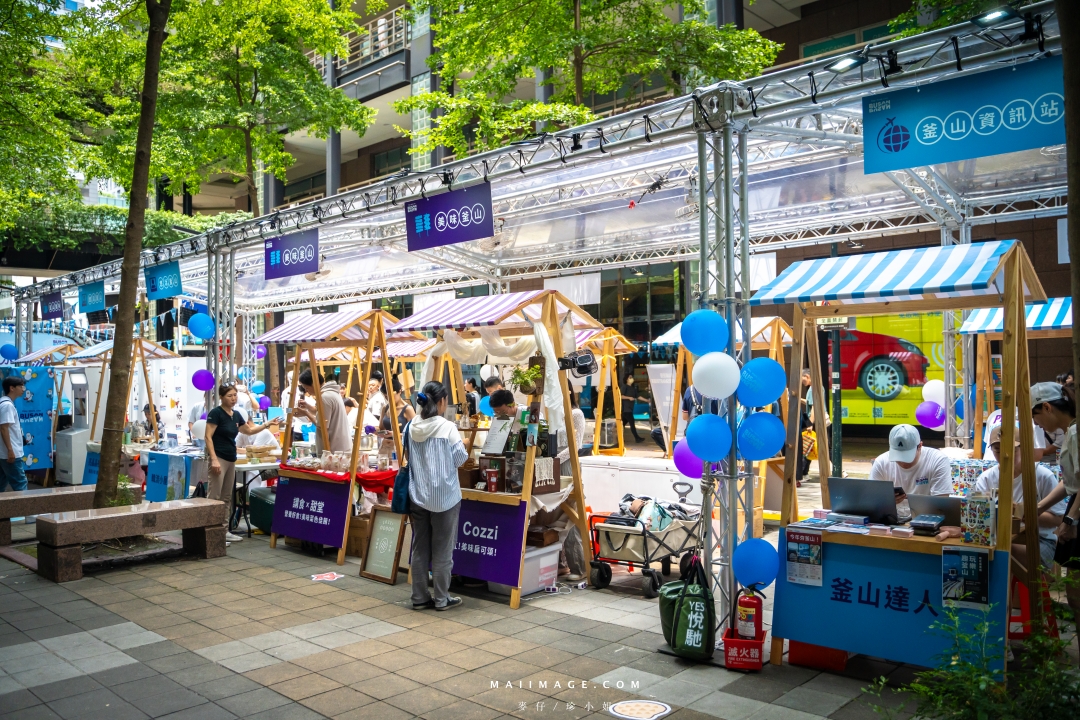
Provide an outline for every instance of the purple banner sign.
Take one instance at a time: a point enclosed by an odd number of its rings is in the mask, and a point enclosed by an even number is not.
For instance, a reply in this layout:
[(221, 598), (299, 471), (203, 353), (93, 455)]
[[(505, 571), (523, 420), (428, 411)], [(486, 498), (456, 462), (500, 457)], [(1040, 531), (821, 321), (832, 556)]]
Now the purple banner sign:
[(264, 244), (264, 261), (265, 279), (276, 279), (316, 272), (319, 270), (319, 234), (317, 228), (307, 230), (266, 240)]
[(476, 185), (408, 202), (405, 207), (408, 250), (414, 251), (486, 238), (494, 235), (492, 211), (491, 186), (486, 181)]
[(453, 570), (455, 574), (516, 587), (519, 581), (526, 514), (526, 504), (507, 505), (462, 499), (458, 523), (458, 533), (453, 556)]
[(63, 319), (64, 315), (64, 304), (61, 292), (57, 292), (43, 296), (41, 300), (42, 320)]
[(274, 508), (272, 531), (276, 534), (339, 548), (344, 547), (346, 514), (350, 512), (350, 483), (321, 482), (294, 478), (280, 478)]

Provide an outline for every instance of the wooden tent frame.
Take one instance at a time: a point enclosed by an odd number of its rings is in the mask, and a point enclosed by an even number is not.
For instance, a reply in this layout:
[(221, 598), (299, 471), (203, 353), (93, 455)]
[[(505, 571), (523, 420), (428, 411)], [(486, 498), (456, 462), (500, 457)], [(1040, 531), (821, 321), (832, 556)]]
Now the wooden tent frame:
[[(784, 355), (784, 336), (793, 337), (794, 333), (791, 326), (779, 316), (775, 316), (751, 336), (751, 351), (768, 351), (768, 357), (776, 361), (786, 369)], [(680, 342), (675, 364), (676, 373), (673, 391), (672, 415), (667, 436), (667, 448), (663, 458), (668, 459), (673, 455), (674, 440), (681, 410), (682, 387), (683, 379), (692, 377), (693, 363), (693, 356)], [(786, 393), (781, 399), (782, 417), (788, 417), (788, 399)], [(764, 462), (759, 474), (763, 483), (765, 477)], [(741, 350), (743, 343), (739, 342), (736, 346), (737, 350)], [(769, 340), (765, 340), (767, 332)]]
[[(617, 356), (635, 353), (638, 348), (615, 329), (608, 327), (585, 340), (579, 348), (591, 350), (598, 363), (599, 378), (597, 387), (596, 418), (593, 435), (593, 455), (621, 456), (625, 454), (623, 417), (622, 416), (622, 394), (617, 369)], [(616, 424), (617, 445), (612, 448), (601, 449), (600, 440), (603, 421), (602, 415), (608, 378), (611, 382)]]
[[(13, 365), (21, 365), (29, 362), (30, 366), (55, 366), (72, 364), (69, 360), (70, 356), (85, 349), (74, 343), (64, 343), (66, 344), (51, 347), (28, 353), (12, 362)], [(61, 353), (61, 358), (55, 361), (51, 361), (52, 356), (56, 353)], [(27, 358), (34, 358), (28, 361)]]
[[(785, 527), (797, 518), (796, 467), (800, 438), (798, 417), (804, 350), (808, 355), (812, 378), (820, 378), (820, 358), (816, 328), (817, 318), (895, 314), (902, 312), (949, 311), (1004, 306), (1002, 362), (1002, 448), (1001, 467), (1012, 467), (1014, 460), (1014, 440), (1018, 420), (1021, 458), (1021, 475), (1024, 494), (1024, 542), (1029, 549), (1029, 566), (1024, 568), (1033, 625), (1042, 623), (1044, 611), (1040, 591), (1037, 551), (1039, 544), (1036, 503), (1029, 500), (1038, 496), (1035, 473), (1025, 301), (1045, 302), (1047, 298), (1023, 246), (1017, 241), (1000, 259), (994, 275), (1004, 275), (1004, 290), (1000, 295), (990, 293), (959, 297), (849, 303), (841, 300), (821, 306), (810, 303), (795, 303), (794, 308), (794, 328), (788, 391), (789, 398), (781, 527)], [(911, 552), (938, 554), (941, 546), (962, 544), (957, 538), (939, 542), (933, 537), (898, 538), (884, 536), (823, 533), (822, 542), (855, 545)], [(1013, 495), (1013, 478), (1011, 472), (1000, 474), (998, 497), (1008, 499), (999, 503), (996, 546), (991, 550), (1010, 553), (1012, 540), (1012, 513), (1001, 509), (1003, 505), (1010, 508)], [(819, 448), (818, 457), (823, 508), (830, 508), (827, 480), (830, 464), (827, 448)], [(782, 664), (783, 638), (773, 635), (770, 663)], [(818, 380), (812, 384), (815, 406), (825, 407), (824, 389)], [(819, 438), (826, 438), (824, 413), (815, 413), (815, 429)], [(1011, 589), (1011, 561), (1007, 566), (1006, 587)], [(1030, 297), (1025, 299), (1025, 285)]]
[[(139, 365), (147, 391), (151, 416), (151, 421), (155, 443), (161, 439), (158, 429), (158, 416), (151, 389), (150, 378), (147, 364), (148, 360), (146, 352), (148, 346), (152, 348), (154, 357), (150, 359), (174, 359), (182, 356), (159, 344), (142, 338), (136, 337), (133, 342), (132, 349), (131, 365)], [(91, 436), (90, 441), (95, 442), (94, 433), (100, 408), (105, 376), (112, 359), (112, 348), (110, 347), (99, 354), (101, 369), (94, 409), (90, 425)], [(125, 405), (130, 402), (134, 384), (135, 372), (129, 372), (128, 383)], [(77, 361), (84, 365), (95, 365), (95, 360)]]
[[(527, 307), (539, 305), (541, 310), (539, 320), (548, 331), (557, 357), (565, 355), (560, 325), (558, 309), (559, 303), (585, 321), (585, 327), (593, 327), (603, 330), (603, 326), (582, 309), (556, 290), (543, 290), (503, 313), (491, 326), (503, 337), (518, 337), (532, 333), (531, 325), (524, 320), (507, 324), (515, 315), (524, 315)], [(586, 567), (593, 559), (576, 439), (571, 418), (571, 407), (566, 370), (558, 370), (559, 384), (562, 395), (565, 427), (574, 489), (560, 507), (578, 528), (581, 537)], [(521, 602), (521, 591), (529, 516), (528, 507), (531, 502), (536, 446), (526, 448), (525, 469), (521, 494), (495, 493), (461, 488), (462, 499), (489, 503), (526, 506), (526, 516), (521, 539), (521, 561), (517, 586), (511, 589), (510, 609), (519, 609)], [(465, 398), (460, 366), (445, 349), (442, 354), (435, 356), (434, 378), (441, 378), (447, 367), (450, 371), (454, 404), (465, 404)], [(465, 329), (455, 328), (463, 339), (475, 339), (481, 336), (467, 325)], [(529, 396), (528, 403), (543, 402), (543, 388), (540, 392)], [(439, 330), (438, 335), (441, 341), (443, 331)], [(545, 373), (555, 370), (547, 367)]]
[[(360, 356), (361, 347), (335, 349), (334, 353), (328, 357), (320, 360), (316, 359), (319, 368), (348, 366), (346, 385), (346, 396), (352, 396), (352, 388), (353, 370), (360, 376), (362, 360)], [(419, 354), (391, 358), (394, 376), (404, 371), (404, 364), (410, 362), (424, 362), (427, 357), (427, 351)], [(296, 357), (287, 359), (287, 363), (295, 363), (299, 356), (301, 363), (306, 363), (310, 366), (313, 353), (306, 351), (298, 352)], [(402, 389), (406, 396), (408, 396), (408, 388), (412, 386), (403, 382)], [(303, 359), (306, 353), (308, 359)]]
[[(384, 310), (373, 309), (326, 334), (326, 340), (298, 342), (294, 359), (292, 380), (288, 397), (295, 398), (306, 351), (313, 362), (307, 363), (317, 371), (312, 373), (316, 412), (316, 431), (321, 435), (324, 447), (329, 447), (328, 428), (323, 413), (321, 398), (321, 380), (315, 350), (323, 348), (341, 348), (351, 350), (351, 362), (361, 369), (362, 386), (366, 386), (375, 362), (381, 362), (385, 378), (391, 378), (389, 352), (382, 351), (380, 361), (373, 360), (375, 349), (386, 350), (388, 339), (386, 331), (387, 326), (397, 322), (397, 318)], [(350, 458), (348, 483), (356, 483), (361, 440), (363, 432), (363, 412), (357, 412)], [(317, 474), (290, 468), (279, 468), (278, 476), (320, 482), (334, 482)], [(337, 565), (344, 565), (352, 508), (351, 501), (347, 508), (343, 537), (337, 555)], [(400, 459), (401, 455), (401, 432), (396, 413), (391, 413), (391, 424), (394, 447)], [(286, 432), (282, 448), (282, 458), (288, 458), (293, 442), (291, 432)], [(357, 328), (366, 335), (365, 339), (342, 339), (344, 332)], [(286, 407), (283, 425), (287, 428), (292, 428), (294, 407)], [(410, 341), (424, 338), (418, 333), (410, 333), (397, 339)], [(276, 549), (278, 534), (271, 532), (270, 547)], [(295, 344), (287, 341), (258, 340), (265, 344)], [(366, 350), (362, 359), (359, 354), (361, 342)]]

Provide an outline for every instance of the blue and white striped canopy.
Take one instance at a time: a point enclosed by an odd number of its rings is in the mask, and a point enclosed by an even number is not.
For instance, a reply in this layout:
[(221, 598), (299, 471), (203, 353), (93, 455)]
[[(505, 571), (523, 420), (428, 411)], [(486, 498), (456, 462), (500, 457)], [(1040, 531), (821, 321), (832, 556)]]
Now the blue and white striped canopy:
[(750, 300), (751, 305), (787, 304), (796, 302), (835, 301), (858, 303), (999, 294), (1004, 289), (1004, 277), (999, 271), (1002, 258), (1014, 246), (1014, 240), (961, 245), (926, 247), (850, 256), (809, 260), (794, 263), (756, 293)]
[[(1072, 328), (1072, 297), (1051, 298), (1045, 303), (1026, 304), (1026, 325), (1028, 330), (1068, 330)], [(1003, 308), (982, 308), (972, 312), (959, 331), (964, 334), (1000, 333), (1003, 329)]]

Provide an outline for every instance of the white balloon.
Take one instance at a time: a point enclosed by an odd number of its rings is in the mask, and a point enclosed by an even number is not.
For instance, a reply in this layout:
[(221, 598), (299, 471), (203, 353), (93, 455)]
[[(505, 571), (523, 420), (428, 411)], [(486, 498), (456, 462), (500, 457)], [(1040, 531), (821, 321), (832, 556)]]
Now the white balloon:
[(486, 380), (496, 375), (497, 374), (497, 370), (494, 366), (490, 365), (483, 365), (480, 369), (479, 373), (481, 380)]
[(200, 419), (194, 422), (191, 430), (192, 438), (196, 440), (205, 438), (206, 424), (205, 420)]
[(740, 382), (740, 368), (735, 359), (726, 353), (712, 352), (699, 357), (694, 363), (692, 375), (693, 384), (700, 393), (709, 398), (724, 399), (732, 395), (736, 390)]
[(942, 380), (933, 379), (926, 382), (922, 389), (922, 397), (924, 401), (934, 402), (943, 407), (946, 407), (945, 396), (946, 389), (945, 384)]

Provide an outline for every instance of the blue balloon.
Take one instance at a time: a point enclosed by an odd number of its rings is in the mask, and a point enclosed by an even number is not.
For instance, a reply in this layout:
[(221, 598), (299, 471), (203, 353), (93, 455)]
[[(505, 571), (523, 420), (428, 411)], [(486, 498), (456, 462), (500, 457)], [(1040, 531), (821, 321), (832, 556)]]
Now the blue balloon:
[(197, 338), (205, 340), (213, 338), (215, 331), (215, 324), (212, 318), (208, 315), (204, 313), (196, 313), (189, 318), (188, 323), (188, 330)]
[(955, 414), (958, 419), (963, 420), (964, 416), (964, 403), (962, 397), (958, 397), (955, 403), (954, 408)]
[(709, 462), (718, 462), (727, 458), (732, 444), (732, 436), (726, 417), (709, 414), (703, 414), (693, 419), (687, 427), (686, 434), (686, 440), (692, 453), (702, 460)]
[(252, 371), (246, 367), (240, 367), (237, 372), (237, 378), (241, 380), (245, 380), (249, 379), (253, 375)]
[(741, 371), (740, 382), (737, 391), (738, 400), (747, 407), (761, 407), (771, 404), (781, 397), (786, 388), (785, 372), (783, 367), (775, 360), (765, 357), (759, 357), (751, 360), (744, 365)]
[(252, 392), (257, 393), (263, 393), (265, 390), (265, 383), (261, 381), (257, 381), (252, 384), (250, 388)]
[(724, 318), (714, 311), (708, 310), (696, 310), (683, 320), (680, 332), (682, 345), (694, 355), (701, 356), (711, 352), (722, 352), (727, 348), (729, 331), (727, 323)]
[(10, 343), (0, 346), (0, 357), (6, 360), (12, 361), (17, 359), (19, 355), (17, 347), (13, 344)]
[(480, 399), (478, 409), (480, 413), (486, 416), (493, 416), (493, 412), (491, 407), (490, 396), (486, 396)]
[(775, 548), (766, 540), (759, 538), (754, 538), (741, 543), (736, 548), (732, 556), (732, 568), (736, 578), (741, 586), (748, 587), (765, 588), (775, 580), (779, 567), (779, 556)]
[(747, 416), (739, 425), (737, 435), (738, 449), (744, 459), (753, 461), (764, 460), (774, 457), (784, 445), (785, 437), (785, 428), (783, 422), (773, 414), (765, 412), (756, 412)]

